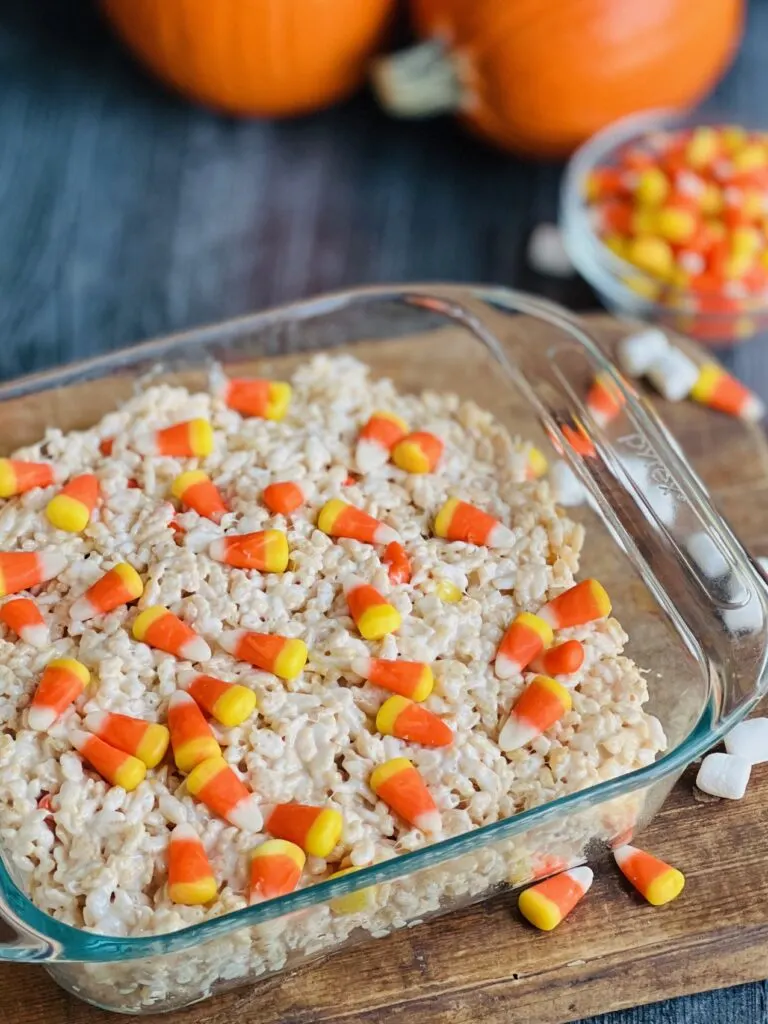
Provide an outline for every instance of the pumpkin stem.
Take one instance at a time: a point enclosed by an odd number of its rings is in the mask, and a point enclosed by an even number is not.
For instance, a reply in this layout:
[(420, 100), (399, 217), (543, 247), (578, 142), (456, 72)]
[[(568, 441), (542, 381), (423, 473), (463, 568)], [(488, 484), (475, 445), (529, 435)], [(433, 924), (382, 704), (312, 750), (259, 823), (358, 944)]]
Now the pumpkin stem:
[(374, 90), (381, 105), (388, 112), (401, 118), (421, 118), (443, 113), (456, 111), (461, 106), (462, 89), (455, 64), (446, 46), (439, 40), (429, 40), (405, 50), (374, 60), (371, 71), (371, 77)]

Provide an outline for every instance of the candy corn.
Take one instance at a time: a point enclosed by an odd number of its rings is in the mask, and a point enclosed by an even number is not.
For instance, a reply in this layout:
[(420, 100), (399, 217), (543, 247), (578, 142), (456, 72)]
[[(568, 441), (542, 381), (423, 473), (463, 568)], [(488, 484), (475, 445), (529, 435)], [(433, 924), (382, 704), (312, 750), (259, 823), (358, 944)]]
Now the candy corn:
[(378, 711), (376, 718), (376, 728), (384, 735), (390, 735), (411, 742), (430, 747), (450, 746), (454, 738), (452, 730), (437, 716), (425, 708), (403, 696), (396, 695), (387, 699)]
[(200, 905), (209, 902), (215, 898), (217, 890), (215, 878), (203, 844), (193, 827), (186, 823), (176, 825), (171, 835), (168, 850), (168, 896), (172, 902), (184, 905)]
[(525, 669), (528, 665), (543, 649), (551, 644), (553, 639), (552, 627), (540, 617), (523, 611), (517, 615), (504, 634), (495, 658), (495, 672), (501, 678), (509, 678)]
[(624, 397), (608, 374), (598, 374), (594, 380), (587, 394), (586, 404), (596, 423), (601, 427), (606, 425), (618, 416), (624, 403)]
[(299, 803), (286, 803), (275, 806), (265, 823), (265, 830), (278, 838), (290, 841), (298, 846), (308, 855), (323, 858), (327, 858), (339, 841), (342, 832), (343, 820), (341, 813), (336, 809), (304, 805)]
[(91, 515), (99, 499), (100, 491), (98, 478), (92, 474), (84, 474), (71, 479), (53, 499), (46, 506), (46, 515), (51, 524), (64, 531), (76, 533), (82, 532), (90, 521)]
[(499, 746), (503, 751), (508, 752), (518, 749), (528, 743), (549, 728), (572, 708), (572, 700), (569, 691), (554, 679), (539, 674), (524, 690), (513, 707), (499, 735)]
[(137, 757), (149, 768), (155, 768), (164, 757), (169, 745), (170, 734), (166, 726), (125, 715), (102, 711), (87, 714), (84, 722), (86, 729), (111, 746), (119, 750)]
[(745, 420), (755, 422), (761, 419), (765, 413), (765, 407), (757, 396), (715, 363), (705, 363), (699, 369), (699, 376), (690, 393), (690, 397), (696, 401), (711, 408)]
[(593, 872), (588, 866), (580, 866), (563, 872), (547, 879), (525, 890), (519, 897), (518, 906), (521, 913), (534, 927), (546, 931), (553, 930), (569, 914), (588, 891), (593, 881)]
[(528, 666), (529, 670), (551, 676), (567, 675), (578, 671), (584, 660), (584, 647), (578, 640), (569, 640), (561, 644), (549, 648), (533, 659)]
[[(342, 915), (364, 912), (375, 908), (377, 886), (368, 886), (331, 899), (328, 905), (333, 912)], [(342, 877), (362, 869), (357, 866), (352, 866), (336, 872), (329, 876), (328, 881)]]
[(569, 424), (564, 424), (561, 428), (564, 437), (574, 451), (578, 454), (584, 457), (591, 457), (596, 455), (596, 450), (584, 427), (580, 424), (574, 427)]
[(394, 447), (392, 451), (392, 460), (399, 468), (411, 473), (419, 474), (430, 473), (434, 471), (441, 457), (444, 447), (443, 441), (429, 432), (414, 432), (401, 439)]
[(153, 436), (138, 446), (147, 454), (180, 458), (191, 457), (204, 458), (212, 453), (214, 445), (213, 431), (208, 420), (201, 418), (197, 418), (177, 423), (156, 431)]
[(171, 696), (168, 707), (168, 724), (175, 763), (180, 771), (188, 773), (197, 765), (207, 759), (221, 756), (221, 749), (208, 724), (194, 699), (184, 691), (178, 690)]
[(288, 383), (255, 378), (233, 378), (228, 381), (223, 390), (222, 398), (228, 407), (246, 416), (278, 421), (283, 419), (290, 403), (292, 390)]
[(409, 583), (412, 573), (411, 563), (405, 548), (398, 542), (394, 541), (388, 544), (382, 557), (382, 561), (388, 568), (388, 578), (393, 585)]
[(0, 552), (0, 597), (37, 586), (59, 575), (68, 563), (66, 557), (56, 552)]
[(214, 540), (209, 547), (209, 554), (214, 560), (237, 568), (267, 572), (281, 573), (286, 570), (289, 558), (289, 548), (286, 534), (279, 530), (267, 530), (246, 534), (230, 535)]
[(182, 659), (198, 662), (207, 661), (212, 655), (207, 643), (178, 617), (162, 606), (151, 606), (140, 613), (133, 623), (132, 632), (135, 639), (157, 649), (164, 651)]
[(183, 473), (176, 477), (171, 487), (172, 493), (184, 506), (213, 521), (218, 524), (224, 515), (229, 511), (219, 491), (205, 472), (198, 470)]
[(0, 458), (0, 498), (9, 498), (39, 487), (47, 487), (55, 483), (55, 470), (53, 466), (47, 463), (38, 463), (4, 458)]
[(435, 593), (439, 600), (444, 603), (453, 604), (458, 603), (462, 600), (463, 594), (461, 590), (452, 580), (446, 579), (442, 579), (437, 582)]
[(83, 664), (73, 658), (61, 658), (50, 661), (44, 670), (28, 711), (28, 724), (31, 729), (38, 731), (46, 731), (55, 723), (67, 707), (82, 694), (90, 679), (90, 673)]
[(613, 850), (615, 861), (626, 878), (649, 903), (655, 906), (661, 906), (675, 899), (683, 891), (685, 880), (683, 873), (649, 854), (631, 845), (625, 845)]
[(578, 584), (546, 603), (536, 614), (554, 629), (563, 629), (582, 625), (609, 615), (611, 611), (611, 602), (606, 591), (597, 580), (589, 579)]
[(548, 462), (546, 458), (540, 450), (534, 446), (530, 446), (528, 452), (526, 474), (526, 478), (530, 480), (537, 479), (545, 475), (548, 469)]
[(256, 832), (260, 831), (263, 821), (255, 795), (249, 792), (243, 783), (222, 757), (212, 757), (198, 764), (187, 777), (186, 784), (188, 792), (205, 804), (208, 808), (228, 822), (243, 831)]
[(304, 669), (308, 656), (306, 644), (302, 640), (241, 630), (226, 631), (218, 640), (223, 649), (238, 659), (249, 663), (262, 670), (289, 681), (298, 677)]
[(376, 640), (396, 631), (401, 626), (401, 617), (397, 609), (390, 605), (374, 587), (357, 577), (351, 576), (344, 581), (344, 590), (350, 613), (361, 635), (368, 640)]
[(373, 792), (397, 814), (410, 824), (427, 834), (438, 834), (442, 827), (439, 813), (432, 797), (415, 766), (407, 758), (399, 757), (388, 761), (374, 769), (370, 777), (369, 784)]
[(287, 894), (295, 890), (300, 880), (306, 859), (303, 850), (296, 844), (279, 839), (271, 839), (252, 850), (249, 855), (249, 901), (251, 905)]
[(491, 548), (511, 547), (515, 541), (515, 534), (495, 518), (470, 504), (452, 497), (442, 507), (434, 520), (434, 532), (436, 536), (451, 541), (458, 541)]
[(386, 545), (401, 540), (394, 530), (363, 511), (338, 499), (333, 499), (324, 505), (318, 518), (318, 528), (329, 536), (337, 538), (347, 538), (366, 543)]
[(379, 411), (374, 413), (364, 426), (359, 435), (356, 448), (356, 463), (361, 472), (366, 473), (381, 467), (388, 461), (391, 450), (408, 432), (408, 426), (402, 419), (391, 413)]
[(426, 663), (399, 660), (395, 661), (366, 657), (353, 660), (351, 668), (354, 672), (375, 685), (394, 693), (399, 694), (416, 702), (424, 701), (431, 694), (434, 684), (432, 668)]
[(267, 486), (262, 494), (262, 499), (267, 508), (274, 514), (288, 515), (303, 505), (306, 501), (306, 496), (301, 486), (294, 482), (279, 482)]
[(28, 598), (16, 598), (4, 604), (0, 610), (0, 621), (17, 634), (21, 640), (37, 648), (43, 648), (49, 644), (49, 631), (41, 613), (33, 601)]
[(178, 678), (178, 685), (191, 696), (196, 703), (221, 724), (230, 728), (240, 725), (253, 713), (257, 702), (255, 693), (246, 686), (227, 682), (211, 676), (192, 671), (181, 673)]
[(93, 734), (80, 730), (74, 730), (69, 737), (73, 745), (87, 762), (111, 785), (120, 787), (129, 792), (135, 789), (145, 779), (147, 768), (143, 761), (108, 744)]
[(73, 603), (70, 610), (71, 617), (79, 621), (85, 620), (111, 611), (118, 607), (135, 601), (142, 595), (144, 588), (141, 578), (133, 567), (126, 563), (119, 563), (107, 572)]

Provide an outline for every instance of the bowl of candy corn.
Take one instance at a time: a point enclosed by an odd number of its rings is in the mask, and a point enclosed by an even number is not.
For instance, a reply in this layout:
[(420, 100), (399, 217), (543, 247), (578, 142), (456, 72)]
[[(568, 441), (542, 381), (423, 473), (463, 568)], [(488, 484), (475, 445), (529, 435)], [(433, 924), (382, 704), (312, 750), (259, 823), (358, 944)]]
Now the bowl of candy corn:
[(657, 111), (625, 118), (594, 136), (575, 153), (566, 171), (561, 200), (561, 217), (566, 248), (577, 269), (597, 290), (608, 307), (618, 312), (662, 323), (709, 345), (735, 344), (768, 332), (768, 132), (691, 112)]

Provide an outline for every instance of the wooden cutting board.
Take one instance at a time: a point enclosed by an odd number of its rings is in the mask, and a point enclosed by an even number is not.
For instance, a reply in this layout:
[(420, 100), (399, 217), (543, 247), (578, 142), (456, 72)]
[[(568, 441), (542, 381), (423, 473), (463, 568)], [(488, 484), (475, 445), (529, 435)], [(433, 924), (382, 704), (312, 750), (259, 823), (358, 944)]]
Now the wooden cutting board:
[[(695, 765), (686, 772), (657, 818), (641, 835), (640, 844), (682, 869), (688, 880), (680, 900), (660, 910), (649, 907), (624, 883), (608, 858), (596, 865), (596, 882), (587, 899), (554, 934), (535, 933), (517, 914), (515, 896), (507, 894), (477, 906), (335, 956), (308, 969), (214, 998), (177, 1015), (154, 1015), (144, 1020), (204, 1024), (228, 1024), (237, 1020), (299, 1024), (410, 1024), (417, 1019), (441, 1024), (551, 1024), (690, 993), (762, 979), (768, 975), (768, 865), (764, 838), (768, 833), (768, 765), (755, 769), (746, 799), (736, 803), (714, 800), (694, 792)], [(671, 406), (659, 401), (659, 409), (710, 488), (717, 503), (752, 554), (768, 554), (768, 447), (761, 432), (686, 402)], [(103, 1024), (116, 1018), (63, 993), (39, 966), (0, 965), (0, 1003), (14, 1024)], [(603, 316), (592, 323), (606, 347), (625, 330)]]

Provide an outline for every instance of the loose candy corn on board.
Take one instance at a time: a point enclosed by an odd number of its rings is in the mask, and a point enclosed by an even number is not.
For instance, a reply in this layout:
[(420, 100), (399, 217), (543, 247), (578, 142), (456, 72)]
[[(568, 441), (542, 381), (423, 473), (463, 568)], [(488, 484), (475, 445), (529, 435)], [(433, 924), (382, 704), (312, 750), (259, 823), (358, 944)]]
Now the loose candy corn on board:
[[(436, 1008), (434, 1020), (461, 1004), (481, 1008), (492, 1019), (508, 1019), (510, 1000), (520, 1009), (519, 999), (525, 994), (528, 1019), (552, 1020), (552, 985), (557, 992), (558, 971), (564, 970), (563, 981), (576, 982), (580, 968), (588, 968), (594, 957), (604, 958), (616, 936), (606, 935), (604, 916), (599, 931), (586, 924), (580, 938), (580, 921), (597, 912), (585, 903), (567, 929), (551, 939), (545, 953), (539, 938), (510, 917), (509, 903), (463, 914), (434, 926), (427, 926), (370, 948), (361, 957), (352, 952), (332, 961), (321, 970), (303, 973), (300, 980), (286, 982), (267, 996), (271, 1013), (278, 1017), (293, 1013), (299, 1005), (321, 1019), (333, 1019), (338, 1005), (338, 990), (343, 987), (348, 994), (346, 1013), (354, 1011), (361, 1016), (402, 999), (397, 977), (402, 977), (403, 957), (407, 963), (426, 964), (413, 983), (414, 1003), (409, 1004), (411, 1013), (418, 1012), (418, 1000), (431, 990), (430, 1003)], [(604, 900), (618, 901), (616, 911), (622, 915), (622, 928), (609, 930), (638, 935), (636, 940), (646, 942), (653, 927), (664, 937), (671, 914), (684, 923), (687, 912), (697, 919), (707, 898), (697, 901), (698, 908), (669, 908), (657, 925), (612, 877), (610, 886), (599, 878), (589, 902), (594, 905), (599, 901), (605, 914)], [(665, 995), (656, 984), (646, 992), (626, 993), (619, 1004), (607, 994), (618, 986), (615, 979), (602, 987), (603, 999), (594, 1005), (575, 1003), (573, 991), (568, 994), (568, 1008), (563, 1001), (562, 1019)], [(548, 991), (541, 1004), (541, 1016), (537, 1018), (535, 1008), (540, 995), (536, 978), (522, 984), (507, 977), (511, 963), (518, 976), (527, 962), (532, 973), (546, 973)], [(739, 482), (726, 469), (733, 461), (734, 447), (729, 455), (714, 463), (714, 481), (730, 491), (725, 500), (730, 504)], [(685, 843), (673, 850), (658, 839), (654, 848), (685, 868), (690, 882), (697, 879), (696, 867), (685, 856)], [(487, 933), (489, 915), (494, 917), (493, 927), (499, 926), (499, 945), (492, 951), (481, 937)], [(755, 441), (744, 442), (742, 425), (733, 440), (743, 456)], [(407, 1019), (406, 1009), (393, 1006), (386, 1014), (393, 1019)], [(78, 1004), (77, 1012), (85, 1020), (99, 1016)], [(224, 999), (215, 1019), (226, 1020), (228, 1000)], [(711, 414), (697, 409), (697, 430)], [(20, 1020), (36, 1020), (38, 1011), (32, 1007), (27, 1018), (22, 1009)], [(739, 519), (727, 505), (725, 509), (738, 529), (742, 527)], [(735, 976), (719, 979), (721, 985), (746, 978)], [(690, 988), (703, 988), (708, 983), (701, 979)], [(562, 960), (556, 946), (565, 940)], [(432, 963), (440, 977), (429, 977)], [(632, 942), (622, 942), (623, 956)], [(643, 927), (633, 925), (633, 918), (644, 921)], [(626, 972), (626, 959), (620, 960), (621, 972)], [(589, 950), (590, 942), (598, 942), (594, 953)], [(716, 863), (714, 850), (706, 863)], [(349, 982), (349, 972), (362, 983)], [(678, 436), (685, 443), (685, 431), (678, 431)], [(705, 478), (713, 479), (699, 463)], [(258, 1006), (265, 1010), (263, 993)], [(327, 981), (334, 977), (336, 990)], [(582, 965), (572, 962), (581, 959), (587, 962)], [(346, 975), (346, 983), (341, 987), (341, 978)], [(697, 826), (691, 821), (691, 835)], [(434, 992), (441, 991), (435, 1002)], [(717, 422), (722, 437), (722, 423)], [(10, 973), (21, 978), (17, 970)], [(398, 357), (393, 353), (393, 366)], [(746, 541), (750, 535), (742, 531)]]

